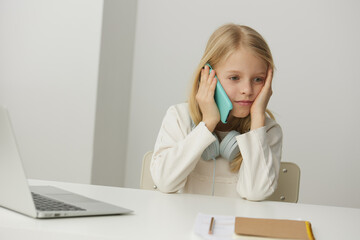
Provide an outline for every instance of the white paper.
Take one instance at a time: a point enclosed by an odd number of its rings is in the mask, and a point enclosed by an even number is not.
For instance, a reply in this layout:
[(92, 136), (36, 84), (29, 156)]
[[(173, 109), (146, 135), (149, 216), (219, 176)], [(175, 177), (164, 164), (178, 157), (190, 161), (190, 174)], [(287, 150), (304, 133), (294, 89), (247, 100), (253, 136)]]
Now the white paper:
[[(208, 240), (226, 240), (233, 239), (234, 235), (235, 217), (236, 216), (226, 216), (212, 215), (208, 215), (200, 213), (198, 213), (195, 223), (194, 231), (198, 235), (203, 239)], [(214, 219), (213, 234), (209, 234), (209, 229), (212, 216)]]

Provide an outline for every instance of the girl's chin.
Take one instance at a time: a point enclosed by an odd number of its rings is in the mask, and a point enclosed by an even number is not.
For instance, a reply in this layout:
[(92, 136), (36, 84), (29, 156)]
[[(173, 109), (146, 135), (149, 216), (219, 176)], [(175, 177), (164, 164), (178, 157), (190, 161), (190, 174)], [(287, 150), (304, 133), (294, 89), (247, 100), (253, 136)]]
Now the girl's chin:
[(248, 116), (250, 112), (248, 111), (244, 111), (240, 112), (232, 112), (232, 114), (230, 114), (234, 117), (239, 118), (244, 118)]

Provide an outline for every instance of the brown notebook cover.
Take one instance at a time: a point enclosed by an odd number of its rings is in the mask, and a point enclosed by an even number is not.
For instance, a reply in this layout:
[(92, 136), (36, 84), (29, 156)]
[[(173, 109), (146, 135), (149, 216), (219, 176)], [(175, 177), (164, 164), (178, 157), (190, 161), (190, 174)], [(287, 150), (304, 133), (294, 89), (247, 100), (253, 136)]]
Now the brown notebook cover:
[(239, 235), (253, 236), (264, 237), (276, 238), (293, 239), (302, 239), (311, 240), (315, 239), (312, 234), (311, 226), (309, 222), (304, 221), (290, 220), (268, 219), (252, 218), (236, 217), (235, 222), (235, 233)]

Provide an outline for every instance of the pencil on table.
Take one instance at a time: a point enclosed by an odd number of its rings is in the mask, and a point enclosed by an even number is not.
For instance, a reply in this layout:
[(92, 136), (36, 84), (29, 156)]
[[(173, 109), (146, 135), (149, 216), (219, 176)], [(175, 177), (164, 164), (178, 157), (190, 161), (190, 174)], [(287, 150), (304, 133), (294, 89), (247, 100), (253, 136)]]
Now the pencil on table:
[(209, 228), (209, 230), (208, 234), (212, 235), (213, 234), (214, 222), (214, 220), (215, 222), (214, 217), (212, 217), (211, 220)]

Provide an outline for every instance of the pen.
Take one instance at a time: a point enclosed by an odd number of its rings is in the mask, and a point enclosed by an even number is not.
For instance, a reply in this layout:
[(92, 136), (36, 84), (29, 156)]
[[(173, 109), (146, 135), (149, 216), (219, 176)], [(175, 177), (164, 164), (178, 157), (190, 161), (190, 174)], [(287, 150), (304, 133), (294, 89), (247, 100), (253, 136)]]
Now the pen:
[(214, 226), (215, 222), (214, 224), (215, 220), (213, 216), (211, 219), (211, 220), (209, 228), (209, 230), (208, 234), (212, 235), (213, 233)]
[(310, 240), (315, 240), (314, 235), (313, 235), (311, 226), (310, 222), (306, 221), (305, 221), (307, 233)]

